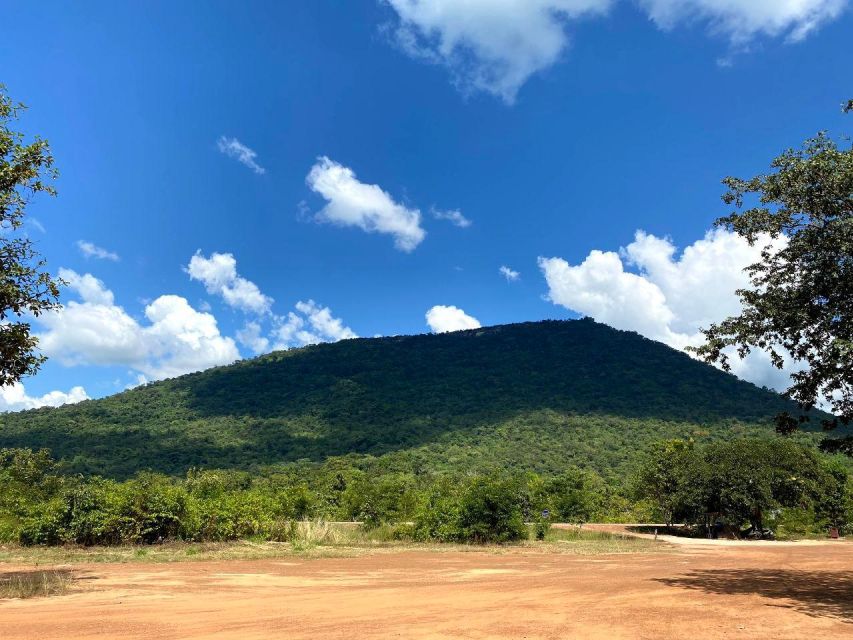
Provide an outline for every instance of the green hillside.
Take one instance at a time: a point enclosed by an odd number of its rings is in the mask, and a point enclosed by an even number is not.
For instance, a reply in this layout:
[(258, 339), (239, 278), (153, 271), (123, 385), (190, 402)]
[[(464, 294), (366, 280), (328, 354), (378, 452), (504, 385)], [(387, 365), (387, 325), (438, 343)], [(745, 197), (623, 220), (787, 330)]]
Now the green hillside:
[(796, 406), (774, 393), (739, 380), (657, 342), (586, 320), (507, 325), (447, 334), (351, 340), (282, 352), (144, 386), (107, 398), (54, 409), (42, 409), (0, 416), (0, 447), (48, 447), (73, 470), (123, 477), (145, 468), (181, 475), (191, 466), (250, 469), (303, 460), (319, 462), (331, 456), (366, 453), (392, 468), (473, 470), (499, 466), (550, 472), (571, 464), (594, 468), (606, 475), (620, 473), (651, 440), (678, 436), (717, 439), (747, 432), (772, 430), (768, 419), (783, 410), (796, 411)]

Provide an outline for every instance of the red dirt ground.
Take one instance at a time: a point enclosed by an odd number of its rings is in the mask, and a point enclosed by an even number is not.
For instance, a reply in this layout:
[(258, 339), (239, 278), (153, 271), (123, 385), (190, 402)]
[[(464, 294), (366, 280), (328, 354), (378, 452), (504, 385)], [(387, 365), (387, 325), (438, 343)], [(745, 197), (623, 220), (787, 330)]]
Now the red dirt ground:
[[(0, 601), (0, 639), (215, 639), (454, 638), (570, 639), (593, 638), (788, 639), (853, 638), (853, 543), (840, 542), (820, 545), (684, 546), (670, 552), (589, 556), (535, 553), (526, 550), (453, 552), (394, 552), (349, 558), (187, 562), (175, 564), (105, 564), (73, 565), (79, 587), (67, 595), (27, 600)], [(1, 564), (0, 572), (25, 569)]]

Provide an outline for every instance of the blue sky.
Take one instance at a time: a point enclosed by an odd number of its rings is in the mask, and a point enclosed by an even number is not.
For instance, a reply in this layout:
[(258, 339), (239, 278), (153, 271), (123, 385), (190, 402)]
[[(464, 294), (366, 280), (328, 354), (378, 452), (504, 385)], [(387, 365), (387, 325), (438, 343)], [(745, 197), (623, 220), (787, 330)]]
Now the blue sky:
[[(28, 230), (54, 271), (64, 268), (66, 311), (35, 324), (50, 360), (40, 374), (0, 399), (0, 408), (19, 408), (83, 397), (113, 394), (129, 385), (315, 340), (410, 333), (584, 315), (681, 347), (696, 341), (699, 327), (738, 309), (733, 293), (755, 252), (724, 233), (706, 235), (723, 208), (721, 178), (761, 172), (780, 151), (823, 129), (851, 131), (838, 106), (853, 95), (853, 14), (846, 0), (544, 0), (455, 3), (444, 0), (316, 0), (309, 2), (0, 3), (5, 24), (0, 42), (0, 78), (11, 95), (29, 106), (20, 128), (49, 138), (61, 173), (58, 198), (36, 200)], [(749, 380), (782, 388), (785, 380), (757, 356), (737, 371)]]

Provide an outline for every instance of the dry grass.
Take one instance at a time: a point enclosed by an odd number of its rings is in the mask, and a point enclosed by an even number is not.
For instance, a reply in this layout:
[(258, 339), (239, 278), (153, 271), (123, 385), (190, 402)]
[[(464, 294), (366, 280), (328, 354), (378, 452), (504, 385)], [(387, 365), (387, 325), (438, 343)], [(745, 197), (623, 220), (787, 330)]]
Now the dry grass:
[(52, 569), (44, 570), (0, 572), (0, 599), (41, 597), (62, 594), (70, 588), (72, 581), (71, 571), (65, 570)]
[(585, 530), (581, 527), (574, 528), (552, 528), (548, 533), (545, 540), (545, 545), (555, 546), (562, 551), (581, 555), (656, 552), (675, 550), (671, 545), (644, 538), (593, 530)]
[(409, 551), (448, 552), (481, 552), (497, 554), (522, 553), (566, 553), (582, 555), (657, 552), (673, 549), (669, 545), (640, 538), (580, 529), (551, 529), (544, 541), (527, 541), (511, 545), (475, 545), (440, 543), (420, 543), (395, 539), (394, 528), (389, 525), (368, 531), (348, 523), (332, 523), (317, 520), (295, 523), (285, 536), (286, 542), (252, 541), (248, 540), (204, 543), (172, 542), (157, 545), (102, 547), (61, 546), (55, 547), (23, 547), (16, 545), (0, 545), (0, 562), (36, 565), (57, 565), (79, 563), (114, 563), (143, 562), (164, 563), (209, 560), (252, 560), (287, 557), (321, 558), (328, 557), (348, 557), (377, 553), (397, 553)]

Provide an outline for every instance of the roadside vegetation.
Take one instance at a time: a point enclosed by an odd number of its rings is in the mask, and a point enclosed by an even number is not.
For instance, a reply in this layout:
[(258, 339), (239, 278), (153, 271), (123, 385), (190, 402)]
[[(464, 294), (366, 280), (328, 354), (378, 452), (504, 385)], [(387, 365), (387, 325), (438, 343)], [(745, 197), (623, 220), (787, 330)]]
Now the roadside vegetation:
[(838, 457), (828, 457), (813, 449), (784, 438), (769, 439), (740, 440), (697, 447), (690, 441), (672, 440), (658, 443), (644, 460), (632, 481), (632, 494), (636, 500), (650, 500), (655, 512), (667, 525), (678, 523), (689, 525), (689, 530), (704, 537), (773, 537), (778, 534), (787, 538), (823, 535), (833, 528), (840, 534), (851, 525), (853, 485), (847, 470), (849, 461)]
[[(303, 465), (263, 476), (238, 471), (192, 469), (182, 478), (144, 472), (124, 481), (65, 473), (46, 450), (0, 449), (0, 542), (26, 546), (100, 546), (161, 545), (168, 542), (211, 543), (240, 540), (289, 544), (292, 549), (390, 543), (504, 544), (568, 539), (566, 533), (551, 530), (551, 522), (649, 522), (684, 523), (704, 528), (723, 527), (731, 534), (778, 529), (784, 535), (825, 535), (832, 526), (843, 532), (853, 518), (853, 488), (845, 463), (808, 446), (781, 437), (696, 446), (687, 441), (659, 442), (622, 486), (608, 483), (593, 471), (570, 468), (551, 477), (532, 473), (469, 474), (378, 472), (347, 465), (340, 458), (320, 465)], [(329, 522), (361, 522), (358, 530)]]
[(30, 570), (7, 572), (0, 572), (0, 600), (14, 598), (21, 599), (64, 594), (71, 586), (73, 579), (69, 570), (51, 569), (49, 570)]

